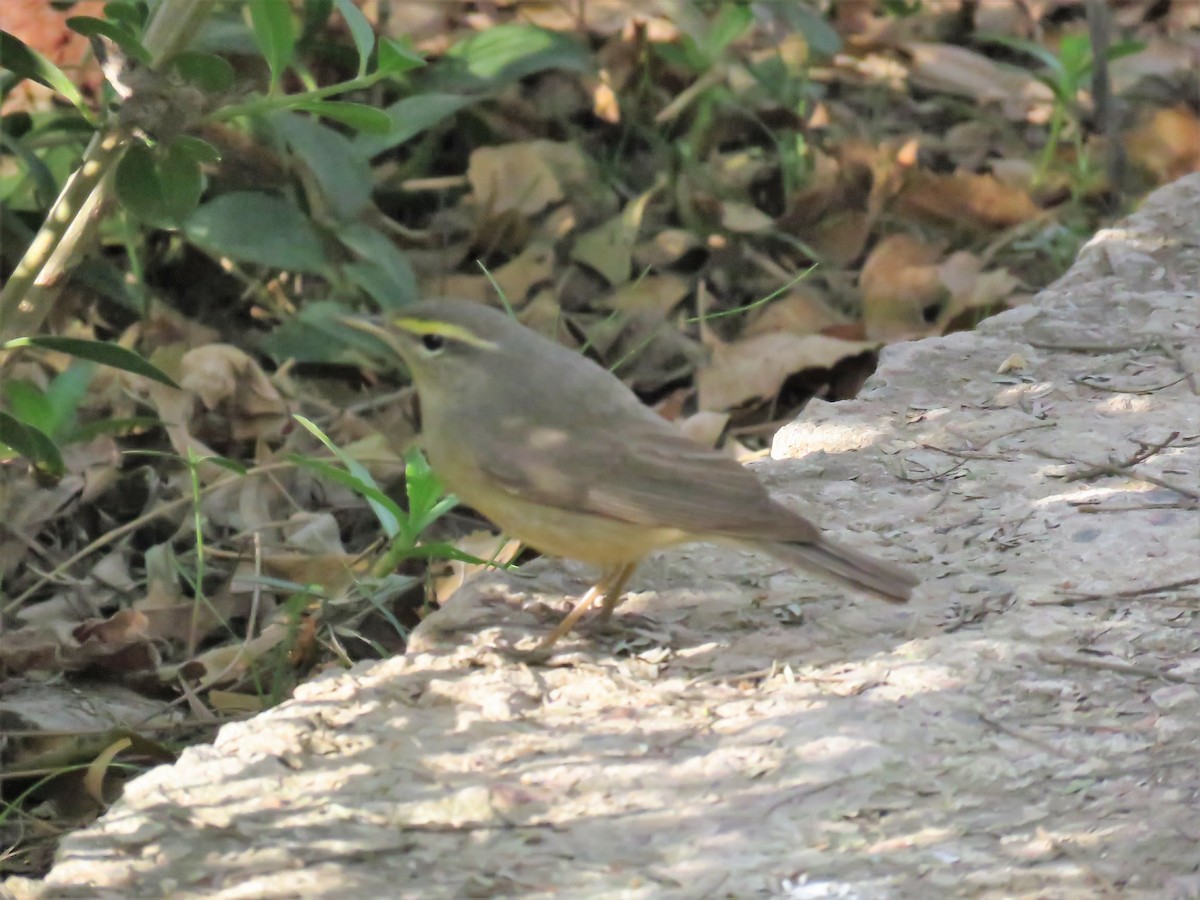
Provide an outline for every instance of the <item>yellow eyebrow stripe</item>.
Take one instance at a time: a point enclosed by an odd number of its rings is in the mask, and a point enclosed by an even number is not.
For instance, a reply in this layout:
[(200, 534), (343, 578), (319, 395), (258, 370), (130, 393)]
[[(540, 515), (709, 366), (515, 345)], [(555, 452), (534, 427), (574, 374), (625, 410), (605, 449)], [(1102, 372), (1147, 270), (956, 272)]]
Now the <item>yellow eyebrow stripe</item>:
[(404, 317), (399, 317), (392, 320), (391, 325), (415, 335), (437, 335), (485, 349), (494, 349), (498, 347), (496, 343), (480, 337), (464, 327), (454, 324), (424, 319)]

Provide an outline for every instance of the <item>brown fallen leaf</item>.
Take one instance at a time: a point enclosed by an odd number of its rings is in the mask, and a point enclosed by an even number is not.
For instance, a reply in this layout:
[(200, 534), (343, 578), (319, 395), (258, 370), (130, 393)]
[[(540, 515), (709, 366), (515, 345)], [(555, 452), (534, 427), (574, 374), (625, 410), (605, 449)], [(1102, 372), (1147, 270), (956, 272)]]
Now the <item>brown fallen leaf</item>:
[(686, 298), (692, 289), (691, 280), (673, 274), (649, 275), (636, 279), (621, 287), (602, 302), (605, 307), (627, 315), (637, 315), (651, 313), (661, 319)]
[(831, 308), (816, 287), (799, 286), (764, 307), (746, 327), (741, 336), (745, 338), (760, 334), (787, 332), (800, 335), (825, 333), (833, 326), (848, 324), (847, 317)]
[(948, 295), (936, 265), (942, 254), (941, 248), (907, 234), (892, 234), (880, 241), (870, 253), (860, 273), (863, 317), (866, 334), (877, 340), (896, 340), (929, 332), (924, 310), (931, 307), (941, 308)]
[(639, 272), (646, 269), (661, 269), (674, 265), (689, 253), (704, 249), (704, 242), (692, 232), (677, 228), (667, 228), (658, 232), (651, 238), (637, 245), (633, 252), (633, 262)]
[(577, 144), (546, 140), (524, 142), (479, 148), (471, 154), (467, 174), (476, 204), (489, 218), (508, 212), (515, 212), (525, 217), (536, 215), (549, 206), (565, 199), (573, 185), (580, 184), (589, 179), (590, 163)]
[(996, 228), (1013, 226), (1038, 216), (1040, 210), (1026, 191), (1003, 183), (993, 175), (964, 172), (944, 175), (914, 169), (909, 171), (899, 194), (893, 202), (897, 212), (924, 215), (965, 226)]
[(657, 185), (628, 203), (621, 213), (577, 237), (571, 250), (571, 259), (588, 266), (602, 276), (610, 285), (618, 286), (629, 281), (632, 264), (632, 255), (647, 205), (658, 189)]
[(455, 560), (446, 560), (447, 573), (434, 578), (434, 597), (439, 604), (444, 603), (460, 587), (473, 577), (496, 566), (503, 566), (513, 561), (519, 553), (522, 546), (520, 541), (504, 537), (492, 531), (479, 530), (471, 532), (453, 541), (453, 546), (462, 552), (490, 562), (494, 565), (484, 565)]
[(274, 649), (287, 639), (293, 628), (288, 623), (275, 622), (266, 626), (261, 635), (243, 643), (216, 647), (182, 664), (158, 667), (158, 677), (165, 683), (174, 682), (181, 677), (193, 682), (198, 690), (206, 689), (218, 684), (227, 684), (239, 680), (260, 657)]
[(1131, 162), (1151, 173), (1160, 184), (1172, 181), (1194, 171), (1200, 171), (1200, 118), (1188, 107), (1179, 106), (1155, 111), (1140, 125), (1124, 136), (1123, 143)]
[(726, 229), (735, 233), (751, 234), (764, 232), (775, 227), (775, 219), (750, 203), (734, 201), (726, 201), (721, 204), (720, 211), (720, 224)]
[(833, 212), (826, 215), (813, 226), (802, 231), (799, 237), (814, 250), (825, 264), (839, 269), (848, 267), (861, 256), (870, 235), (873, 218), (866, 210), (849, 210), (842, 212)]
[(1041, 124), (1048, 121), (1053, 107), (1054, 98), (1051, 89), (1027, 72), (1001, 66), (982, 54), (967, 48), (946, 44), (911, 42), (902, 46), (911, 58), (910, 80), (914, 84), (929, 91), (950, 93), (969, 98), (981, 105), (996, 105), (1009, 120)]
[(769, 399), (775, 396), (789, 376), (807, 369), (827, 369), (840, 361), (877, 348), (877, 343), (840, 340), (819, 335), (802, 336), (784, 333), (759, 335), (713, 346), (711, 360), (696, 373), (700, 409), (719, 411), (731, 410), (748, 403)]
[(973, 327), (979, 320), (1008, 308), (1008, 301), (1020, 285), (1020, 281), (1005, 268), (984, 272), (981, 258), (965, 250), (952, 255), (937, 267), (939, 276), (949, 295), (935, 324), (936, 333), (944, 333), (958, 327)]

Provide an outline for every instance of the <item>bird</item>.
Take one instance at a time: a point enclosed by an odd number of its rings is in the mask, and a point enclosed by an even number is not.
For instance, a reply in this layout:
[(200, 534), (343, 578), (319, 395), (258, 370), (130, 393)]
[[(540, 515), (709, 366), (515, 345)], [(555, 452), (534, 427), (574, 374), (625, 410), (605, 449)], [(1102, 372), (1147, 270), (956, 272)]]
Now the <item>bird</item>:
[(408, 369), (419, 399), (420, 444), (433, 471), (459, 500), (492, 521), (499, 529), (540, 553), (589, 563), (600, 571), (597, 581), (528, 655), (532, 659), (547, 659), (555, 645), (597, 601), (601, 624), (608, 621), (638, 564), (654, 551), (691, 542), (735, 543), (765, 552), (786, 564), (890, 602), (906, 603), (920, 580), (907, 569), (827, 538), (817, 525), (773, 499), (755, 474), (724, 453), (692, 440), (644, 404), (619, 378), (587, 357), (537, 333), (502, 311), (477, 302), (436, 298), (417, 302), (379, 321), (350, 316), (345, 322), (381, 341)]

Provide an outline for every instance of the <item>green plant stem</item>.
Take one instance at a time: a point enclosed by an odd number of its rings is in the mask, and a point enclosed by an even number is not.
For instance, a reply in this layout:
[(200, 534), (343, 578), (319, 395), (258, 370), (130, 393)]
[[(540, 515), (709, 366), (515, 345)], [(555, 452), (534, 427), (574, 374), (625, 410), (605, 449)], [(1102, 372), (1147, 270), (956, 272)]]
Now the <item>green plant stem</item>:
[[(93, 236), (107, 195), (107, 177), (119, 161), (133, 134), (113, 124), (96, 134), (86, 150), (80, 165), (67, 182), (48, 214), (46, 220), (0, 293), (0, 340), (36, 333), (50, 312), (71, 266)], [(163, 0), (146, 30), (144, 44), (151, 53), (155, 68), (184, 47), (213, 6), (216, 0)]]
[(1061, 101), (1056, 100), (1053, 109), (1045, 146), (1035, 173), (1033, 183), (1035, 187), (1041, 184), (1048, 175), (1054, 154), (1058, 147), (1065, 121), (1065, 108)]
[(388, 77), (388, 73), (376, 73), (309, 91), (291, 94), (258, 97), (243, 103), (225, 106), (215, 111), (207, 117), (207, 121), (214, 122), (229, 120), (244, 116), (265, 114), (280, 109), (292, 108), (303, 103), (322, 100), (336, 95), (364, 89)]
[(124, 151), (129, 135), (120, 129), (111, 128), (94, 135), (78, 169), (71, 175), (40, 229), (0, 294), (0, 341), (36, 333), (47, 315), (68, 268), (73, 261), (77, 250), (91, 234), (104, 196), (104, 179)]

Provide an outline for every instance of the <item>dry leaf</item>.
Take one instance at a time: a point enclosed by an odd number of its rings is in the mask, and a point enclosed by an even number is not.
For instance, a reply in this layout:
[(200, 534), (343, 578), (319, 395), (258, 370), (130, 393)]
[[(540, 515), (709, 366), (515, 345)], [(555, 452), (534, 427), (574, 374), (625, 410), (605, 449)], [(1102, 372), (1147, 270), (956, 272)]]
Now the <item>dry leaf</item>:
[(665, 316), (689, 295), (692, 289), (690, 280), (671, 274), (649, 275), (635, 280), (623, 286), (603, 301), (605, 307), (629, 315), (652, 313), (661, 319)]
[(632, 254), (648, 202), (659, 188), (654, 187), (628, 203), (622, 212), (599, 226), (578, 236), (571, 250), (571, 258), (593, 269), (615, 287), (629, 281), (632, 263)]
[(607, 69), (601, 69), (597, 79), (585, 79), (585, 84), (590, 84), (592, 97), (592, 112), (598, 119), (613, 124), (619, 123), (621, 119), (619, 98), (612, 85), (611, 75)]
[(255, 360), (239, 348), (226, 344), (212, 344), (189, 351), (182, 357), (178, 382), (184, 390), (197, 396), (209, 411), (219, 411), (225, 416), (230, 438), (240, 440), (278, 436), (287, 418), (288, 410), (283, 398)]
[(737, 233), (756, 233), (765, 231), (774, 227), (775, 223), (773, 218), (749, 203), (728, 201), (721, 204), (720, 219), (722, 226), (728, 230)]
[(652, 238), (636, 246), (633, 252), (633, 261), (639, 272), (648, 268), (660, 269), (673, 265), (690, 252), (704, 247), (704, 242), (690, 231), (676, 228), (669, 228), (661, 230)]
[(676, 426), (684, 435), (700, 444), (714, 448), (718, 446), (728, 424), (730, 417), (728, 413), (708, 410), (701, 410), (684, 419), (676, 421)]
[(977, 225), (992, 228), (1012, 226), (1036, 217), (1040, 211), (1026, 191), (1005, 184), (992, 175), (961, 172), (950, 175), (939, 175), (920, 170), (911, 170), (895, 203), (900, 213), (924, 214), (959, 225)]
[(263, 573), (269, 576), (301, 585), (319, 584), (328, 596), (336, 594), (352, 583), (355, 578), (366, 574), (367, 565), (358, 555), (342, 553), (317, 554), (285, 552), (265, 553), (262, 562)]
[(982, 270), (982, 260), (967, 251), (959, 251), (938, 266), (938, 272), (949, 296), (938, 318), (936, 328), (941, 333), (946, 332), (964, 314), (974, 311), (980, 319), (1000, 311), (1008, 306), (1003, 302), (1011, 296), (1019, 285), (1019, 280), (1005, 269), (999, 269), (988, 272)]
[(947, 294), (936, 265), (942, 251), (939, 247), (927, 244), (908, 234), (893, 234), (881, 241), (871, 252), (862, 269), (860, 276), (863, 316), (866, 334), (877, 340), (895, 340), (926, 333), (929, 327), (923, 312), (928, 307), (941, 307)]
[(829, 306), (816, 288), (801, 286), (792, 289), (784, 296), (765, 306), (743, 331), (742, 337), (747, 338), (759, 334), (785, 332), (799, 335), (825, 333), (828, 328), (849, 323), (847, 318)]
[(1145, 123), (1125, 135), (1124, 144), (1131, 161), (1149, 172), (1162, 184), (1200, 170), (1200, 120), (1192, 110), (1184, 106), (1156, 110)]
[(721, 411), (733, 409), (750, 402), (765, 400), (775, 396), (789, 376), (807, 369), (827, 369), (842, 360), (876, 348), (878, 344), (854, 341), (844, 341), (819, 335), (764, 334), (714, 347), (710, 362), (696, 373), (700, 409)]
[(518, 540), (505, 538), (494, 532), (479, 530), (465, 535), (453, 541), (453, 546), (462, 552), (493, 563), (493, 565), (482, 565), (456, 560), (446, 560), (450, 573), (434, 578), (434, 596), (439, 604), (444, 603), (459, 588), (475, 575), (512, 562), (520, 552), (522, 545)]
[(826, 215), (813, 227), (800, 233), (801, 239), (811, 246), (825, 263), (835, 268), (846, 268), (861, 256), (870, 234), (873, 217), (864, 211), (852, 210)]
[(492, 272), (495, 285), (487, 284), (484, 299), (492, 300), (498, 287), (500, 294), (511, 303), (518, 306), (525, 303), (534, 289), (552, 279), (555, 260), (554, 246), (551, 242), (535, 238), (516, 256)]
[(162, 682), (172, 682), (181, 677), (185, 677), (195, 681), (197, 689), (205, 689), (217, 684), (224, 684), (238, 680), (259, 657), (272, 650), (287, 638), (292, 629), (290, 625), (276, 622), (268, 625), (260, 636), (242, 644), (218, 646), (179, 666), (165, 666), (160, 668), (158, 673)]
[(970, 49), (946, 44), (909, 43), (904, 46), (911, 58), (910, 80), (916, 85), (934, 92), (946, 92), (966, 97), (981, 104), (998, 104), (1008, 119), (1039, 124), (1048, 121), (1054, 100), (1052, 90), (1028, 73), (1002, 67), (983, 55)]
[(467, 174), (476, 203), (490, 218), (508, 212), (515, 212), (525, 217), (533, 216), (566, 197), (570, 186), (588, 180), (590, 168), (586, 157), (575, 144), (540, 140), (490, 147), (481, 147), (471, 154)]

